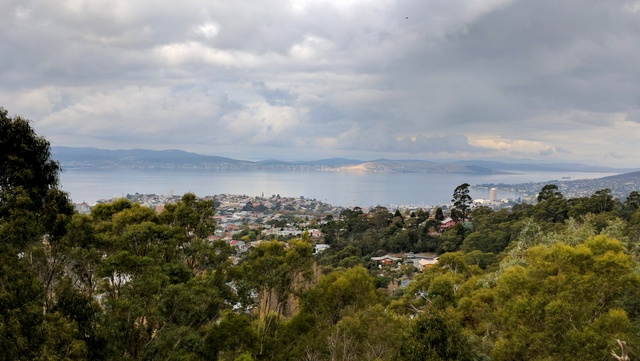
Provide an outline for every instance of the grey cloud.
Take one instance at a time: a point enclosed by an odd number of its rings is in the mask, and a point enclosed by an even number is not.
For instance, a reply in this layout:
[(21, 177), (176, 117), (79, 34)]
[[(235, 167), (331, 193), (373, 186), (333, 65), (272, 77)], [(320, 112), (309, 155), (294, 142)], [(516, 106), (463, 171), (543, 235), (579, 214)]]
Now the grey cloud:
[(577, 123), (588, 125), (601, 126), (605, 126), (609, 127), (613, 126), (615, 122), (609, 114), (580, 112), (573, 115), (572, 120)]
[(134, 142), (188, 147), (196, 144), (215, 153), (234, 145), (250, 152), (257, 146), (304, 148), (306, 154), (344, 151), (420, 156), (434, 154), (492, 154), (511, 151), (470, 145), (475, 138), (533, 142), (537, 146), (524, 155), (546, 157), (570, 156), (591, 158), (571, 132), (581, 131), (582, 138), (598, 134), (598, 129), (632, 133), (639, 121), (640, 68), (636, 65), (640, 52), (640, 6), (631, 1), (566, 0), (407, 1), (403, 2), (341, 1), (290, 1), (246, 2), (194, 0), (189, 2), (112, 0), (47, 2), (10, 0), (0, 3), (0, 93), (9, 112), (19, 111), (33, 119), (52, 138), (73, 142), (75, 131), (90, 139), (101, 138), (117, 147), (119, 139)]
[(463, 135), (456, 135), (452, 134), (437, 136), (395, 137), (387, 130), (379, 127), (377, 128), (360, 129), (356, 128), (350, 129), (339, 136), (339, 146), (348, 149), (362, 149), (377, 152), (383, 152), (415, 154), (458, 153), (475, 152), (482, 152), (486, 150), (470, 145), (467, 138)]
[[(639, 89), (636, 80), (640, 72), (635, 63), (640, 45), (638, 37), (629, 37), (629, 33), (638, 33), (638, 15), (626, 12), (622, 2), (544, 1), (518, 1), (490, 13), (469, 24), (464, 31), (451, 33), (447, 38), (433, 46), (416, 47), (415, 56), (405, 57), (403, 72), (398, 75), (410, 81), (417, 73), (422, 76), (415, 86), (421, 89), (442, 89), (441, 93), (431, 90), (431, 102), (436, 105), (433, 119), (448, 119), (461, 123), (472, 123), (480, 121), (487, 123), (511, 123), (537, 115), (581, 109), (597, 112), (612, 112), (627, 111)], [(448, 93), (459, 94), (460, 98), (441, 110), (437, 107)]]
[(107, 92), (99, 92), (88, 94), (80, 99), (73, 105), (52, 113), (36, 123), (40, 129), (48, 133), (69, 132), (83, 138), (112, 139), (144, 139), (148, 142), (160, 143), (164, 141), (177, 142), (204, 142), (216, 138), (217, 124), (213, 121), (233, 107), (224, 94), (201, 88), (184, 89), (176, 94), (176, 89), (127, 86), (123, 88)]
[(547, 156), (551, 155), (555, 153), (554, 149), (549, 148), (539, 151), (539, 155), (544, 157)]
[(402, 138), (398, 140), (398, 148), (394, 151), (414, 153), (448, 153), (471, 152), (482, 152), (483, 148), (475, 147), (470, 145), (466, 136), (460, 135), (445, 135), (443, 136), (418, 136), (413, 139), (411, 138)]
[(256, 93), (263, 97), (265, 100), (271, 104), (284, 105), (293, 105), (296, 99), (287, 91), (283, 89), (274, 89), (270, 88), (263, 82), (253, 82), (253, 86), (256, 91)]

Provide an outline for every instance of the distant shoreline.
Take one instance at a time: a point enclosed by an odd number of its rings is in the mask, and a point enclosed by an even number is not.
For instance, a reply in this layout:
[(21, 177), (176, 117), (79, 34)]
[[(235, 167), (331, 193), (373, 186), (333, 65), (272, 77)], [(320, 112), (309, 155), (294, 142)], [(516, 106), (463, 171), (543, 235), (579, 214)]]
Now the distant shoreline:
[(143, 169), (182, 170), (213, 170), (217, 171), (240, 170), (252, 170), (323, 171), (369, 173), (413, 173), (482, 175), (505, 174), (520, 172), (562, 172), (567, 173), (582, 172), (622, 173), (636, 171), (640, 169), (613, 168), (571, 163), (541, 163), (516, 161), (510, 162), (484, 161), (478, 160), (438, 162), (423, 160), (407, 160), (379, 159), (366, 161), (342, 158), (334, 158), (309, 161), (290, 162), (277, 160), (248, 161), (216, 156), (211, 156), (177, 150), (148, 150), (144, 149), (122, 150), (112, 150), (92, 148), (52, 147), (52, 158), (58, 161), (64, 169)]

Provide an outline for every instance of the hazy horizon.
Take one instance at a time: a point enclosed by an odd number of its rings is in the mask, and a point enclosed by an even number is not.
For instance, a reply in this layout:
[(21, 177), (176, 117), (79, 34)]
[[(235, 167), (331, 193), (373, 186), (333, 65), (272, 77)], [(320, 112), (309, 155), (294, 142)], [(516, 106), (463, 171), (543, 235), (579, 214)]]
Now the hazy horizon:
[[(364, 163), (369, 162), (383, 161), (398, 162), (421, 162), (451, 164), (459, 163), (466, 164), (470, 164), (482, 162), (494, 162), (498, 164), (510, 165), (515, 166), (519, 165), (542, 166), (571, 166), (571, 165), (584, 167), (587, 169), (581, 169), (567, 170), (570, 172), (580, 172), (584, 171), (589, 172), (635, 171), (640, 169), (640, 168), (634, 168), (597, 166), (592, 166), (584, 163), (576, 162), (549, 161), (530, 159), (513, 158), (479, 159), (472, 158), (466, 159), (406, 159), (395, 158), (360, 159), (343, 157), (303, 159), (271, 158), (236, 158), (228, 157), (217, 154), (207, 154), (177, 149), (116, 148), (116, 149), (90, 147), (81, 147), (53, 146), (52, 151), (54, 157), (59, 154), (55, 151), (62, 148), (71, 149), (88, 149), (97, 151), (118, 152), (151, 151), (157, 152), (172, 151), (183, 152), (200, 156), (206, 156), (226, 158), (236, 161), (249, 162), (263, 162), (272, 161), (285, 162), (294, 164), (305, 163), (311, 163), (336, 159), (339, 160), (346, 160)], [(556, 168), (547, 170), (550, 172), (557, 172), (563, 170)], [(65, 156), (73, 158), (77, 155), (68, 155)], [(538, 171), (545, 171), (540, 168)]]

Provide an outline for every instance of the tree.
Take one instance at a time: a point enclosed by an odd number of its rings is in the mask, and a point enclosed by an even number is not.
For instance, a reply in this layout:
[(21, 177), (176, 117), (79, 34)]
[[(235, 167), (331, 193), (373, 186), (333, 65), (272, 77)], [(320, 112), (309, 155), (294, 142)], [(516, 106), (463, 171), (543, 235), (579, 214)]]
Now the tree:
[(161, 217), (166, 223), (173, 227), (178, 227), (184, 232), (184, 236), (190, 240), (195, 239), (205, 239), (215, 231), (215, 221), (213, 217), (214, 213), (214, 204), (213, 200), (198, 200), (194, 193), (187, 193), (182, 196), (181, 201), (176, 204), (167, 204), (164, 211), (162, 212)]
[(344, 315), (361, 310), (379, 301), (375, 287), (374, 280), (362, 266), (357, 266), (352, 268), (347, 269), (343, 272), (335, 271), (321, 277), (317, 285), (313, 288), (305, 292), (302, 296), (300, 304), (302, 312), (310, 313), (317, 317), (318, 321), (324, 323), (333, 325), (337, 323)]
[(537, 201), (540, 202), (553, 198), (563, 198), (562, 193), (558, 190), (558, 186), (554, 184), (548, 184), (544, 186), (543, 187), (537, 197)]
[(467, 210), (470, 208), (473, 201), (469, 193), (469, 189), (470, 185), (468, 183), (464, 183), (455, 188), (451, 202), (453, 202), (453, 207), (459, 211), (460, 211), (463, 222), (466, 218)]
[(264, 242), (254, 247), (241, 265), (241, 271), (244, 277), (242, 287), (258, 295), (259, 337), (259, 355), (263, 355), (270, 334), (277, 334), (279, 323), (282, 316), (290, 316), (292, 309), (292, 298), (303, 288), (312, 277), (313, 253), (313, 247), (305, 239), (293, 239), (287, 244), (278, 241)]
[(612, 210), (614, 206), (615, 202), (610, 189), (606, 188), (601, 190), (596, 191), (589, 199), (590, 211), (593, 213), (599, 213), (608, 212)]
[[(565, 220), (569, 218), (569, 212), (570, 210), (569, 203), (558, 189), (557, 185), (553, 184), (547, 184), (542, 188), (537, 197), (537, 203), (532, 210), (532, 215), (536, 221), (538, 221), (547, 226), (554, 224), (564, 223)], [(582, 201), (573, 200), (573, 213), (577, 215), (580, 211)]]
[(377, 206), (370, 210), (368, 217), (370, 225), (379, 230), (389, 226), (392, 221), (394, 216), (389, 211), (386, 207)]
[(621, 211), (621, 215), (624, 219), (629, 220), (635, 211), (637, 211), (640, 207), (640, 192), (636, 191), (632, 191), (626, 199), (623, 204)]
[(63, 276), (66, 245), (65, 236), (73, 210), (66, 193), (57, 188), (59, 165), (50, 158), (50, 146), (46, 139), (37, 135), (30, 125), (28, 120), (21, 117), (9, 117), (5, 108), (0, 109), (0, 265), (0, 346), (6, 359), (25, 360), (63, 359), (68, 360), (85, 358), (87, 353), (84, 337), (79, 331), (79, 324), (69, 316), (68, 308), (62, 300), (64, 293), (59, 286)]
[(26, 192), (32, 202), (32, 209), (37, 209), (43, 204), (47, 191), (58, 185), (58, 177), (59, 165), (50, 158), (50, 145), (46, 139), (37, 135), (30, 125), (28, 120), (18, 116), (10, 118), (6, 109), (0, 107), (0, 149), (3, 149), (0, 153), (0, 217), (5, 217), (8, 210), (6, 207), (7, 197), (20, 191)]
[(57, 189), (59, 165), (50, 158), (50, 146), (46, 139), (37, 135), (30, 125), (29, 120), (19, 117), (9, 117), (6, 109), (0, 107), (0, 167), (0, 231), (1, 247), (15, 247), (15, 253), (23, 251), (31, 244), (39, 241), (44, 234), (50, 234), (56, 237), (64, 233), (64, 219), (57, 223), (59, 211), (69, 216), (72, 212), (66, 193)]
[(259, 340), (255, 329), (252, 325), (250, 316), (244, 313), (224, 312), (219, 321), (211, 325), (205, 338), (204, 351), (206, 355), (210, 355), (212, 360), (232, 360), (242, 354), (251, 352), (257, 353), (255, 349)]
[(460, 326), (451, 321), (451, 316), (437, 312), (427, 312), (419, 314), (412, 322), (408, 334), (405, 338), (401, 350), (401, 360), (415, 360), (474, 360), (478, 359), (466, 338)]
[(393, 313), (387, 312), (381, 304), (377, 304), (343, 317), (332, 329), (332, 333), (327, 339), (327, 349), (330, 359), (350, 360), (399, 360), (399, 346), (402, 342), (403, 330), (406, 326), (402, 319)]
[(557, 243), (549, 246), (539, 245), (531, 248), (526, 252), (522, 263), (503, 270), (492, 289), (496, 332), (500, 335), (491, 351), (492, 360), (535, 359), (568, 359), (593, 360), (608, 359), (611, 341), (622, 337), (635, 343), (636, 335), (632, 320), (640, 279), (633, 268), (633, 264), (618, 241), (601, 235), (587, 239), (584, 243), (573, 246)]

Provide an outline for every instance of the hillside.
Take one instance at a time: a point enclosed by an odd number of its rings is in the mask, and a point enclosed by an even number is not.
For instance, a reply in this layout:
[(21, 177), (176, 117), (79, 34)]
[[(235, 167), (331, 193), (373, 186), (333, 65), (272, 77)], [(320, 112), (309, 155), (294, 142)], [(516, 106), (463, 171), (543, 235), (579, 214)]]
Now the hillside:
[(619, 198), (623, 200), (632, 192), (640, 190), (640, 172), (636, 171), (591, 179), (567, 180), (553, 180), (545, 182), (535, 182), (515, 184), (503, 184), (489, 183), (474, 185), (478, 188), (496, 188), (500, 190), (515, 192), (521, 195), (522, 199), (534, 198), (543, 186), (547, 184), (556, 184), (563, 195), (567, 197), (582, 197), (587, 196), (599, 190), (605, 189), (609, 189), (614, 197)]
[(381, 159), (366, 161), (342, 158), (336, 158), (291, 162), (279, 160), (249, 161), (182, 151), (183, 150), (150, 150), (146, 149), (112, 150), (90, 148), (52, 147), (52, 158), (60, 162), (63, 169), (93, 168), (100, 169), (175, 169), (208, 170), (296, 170), (317, 171), (409, 173), (477, 174), (475, 175), (501, 174), (520, 171), (587, 172), (599, 172), (620, 173), (630, 171), (629, 169), (622, 169), (591, 166), (580, 164), (543, 164), (527, 162), (503, 162), (471, 161), (439, 162), (419, 160), (399, 160)]

